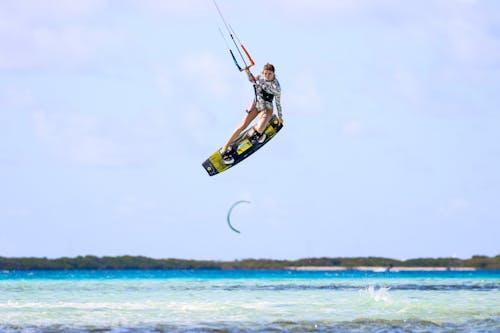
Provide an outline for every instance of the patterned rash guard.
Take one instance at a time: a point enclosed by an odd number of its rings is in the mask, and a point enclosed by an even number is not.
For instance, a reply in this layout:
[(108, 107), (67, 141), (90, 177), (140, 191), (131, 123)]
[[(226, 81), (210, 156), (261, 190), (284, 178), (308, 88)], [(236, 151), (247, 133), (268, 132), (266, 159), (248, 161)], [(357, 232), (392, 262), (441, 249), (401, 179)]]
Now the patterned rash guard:
[[(275, 99), (276, 106), (279, 118), (282, 118), (281, 95), (281, 90), (279, 82), (276, 78), (272, 81), (266, 81), (262, 74), (258, 74), (255, 79), (256, 107), (259, 112), (267, 108), (272, 108), (272, 102), (274, 97)], [(254, 83), (252, 74), (247, 70), (248, 77), (250, 82)]]

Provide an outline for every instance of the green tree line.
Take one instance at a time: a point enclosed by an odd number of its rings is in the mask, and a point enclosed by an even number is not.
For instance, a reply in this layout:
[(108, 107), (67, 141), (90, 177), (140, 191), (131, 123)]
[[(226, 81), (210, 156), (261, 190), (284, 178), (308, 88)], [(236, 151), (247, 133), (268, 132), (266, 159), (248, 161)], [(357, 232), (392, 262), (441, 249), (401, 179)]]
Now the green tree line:
[(329, 266), (346, 267), (369, 266), (418, 267), (471, 267), (479, 269), (500, 269), (500, 255), (493, 257), (477, 255), (468, 259), (448, 258), (422, 258), (401, 260), (379, 257), (366, 257), (308, 258), (296, 260), (244, 259), (246, 260), (226, 261), (190, 260), (178, 259), (155, 259), (142, 256), (117, 256), (113, 257), (81, 256), (73, 258), (64, 257), (53, 259), (34, 257), (12, 258), (0, 257), (0, 270), (84, 270), (147, 269), (203, 269), (207, 270), (238, 269), (285, 269), (290, 267), (309, 266)]

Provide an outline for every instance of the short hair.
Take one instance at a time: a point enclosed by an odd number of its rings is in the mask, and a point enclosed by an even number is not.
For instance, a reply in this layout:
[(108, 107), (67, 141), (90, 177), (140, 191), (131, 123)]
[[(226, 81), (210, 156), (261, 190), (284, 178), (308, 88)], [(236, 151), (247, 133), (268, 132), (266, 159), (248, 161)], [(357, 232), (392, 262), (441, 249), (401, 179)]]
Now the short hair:
[(263, 70), (268, 70), (273, 72), (274, 74), (275, 70), (275, 69), (273, 65), (269, 63), (266, 63), (264, 66)]

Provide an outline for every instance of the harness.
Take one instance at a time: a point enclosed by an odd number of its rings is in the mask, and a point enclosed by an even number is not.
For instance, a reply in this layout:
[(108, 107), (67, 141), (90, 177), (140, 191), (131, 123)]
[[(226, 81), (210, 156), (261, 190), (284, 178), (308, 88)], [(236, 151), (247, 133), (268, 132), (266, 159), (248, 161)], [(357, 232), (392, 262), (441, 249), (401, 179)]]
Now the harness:
[(262, 89), (261, 92), (262, 94), (261, 95), (263, 99), (267, 102), (271, 102), (270, 103), (273, 101), (274, 95), (269, 93), (268, 93)]
[(259, 95), (261, 96), (263, 100), (267, 102), (272, 103), (274, 98), (274, 95), (265, 91), (265, 90), (261, 88), (262, 89), (257, 90), (257, 88), (254, 84), (254, 91), (256, 96)]

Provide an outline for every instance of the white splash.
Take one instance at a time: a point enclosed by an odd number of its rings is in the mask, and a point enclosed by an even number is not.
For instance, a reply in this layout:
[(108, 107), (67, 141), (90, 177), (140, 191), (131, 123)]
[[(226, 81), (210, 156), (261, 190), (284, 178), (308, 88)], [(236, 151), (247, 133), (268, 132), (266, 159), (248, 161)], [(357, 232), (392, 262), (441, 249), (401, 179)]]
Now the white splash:
[(392, 300), (389, 294), (390, 287), (381, 287), (377, 290), (372, 284), (365, 289), (361, 290), (360, 293), (368, 295), (370, 298), (376, 302), (380, 302), (380, 301), (388, 303), (392, 302)]

